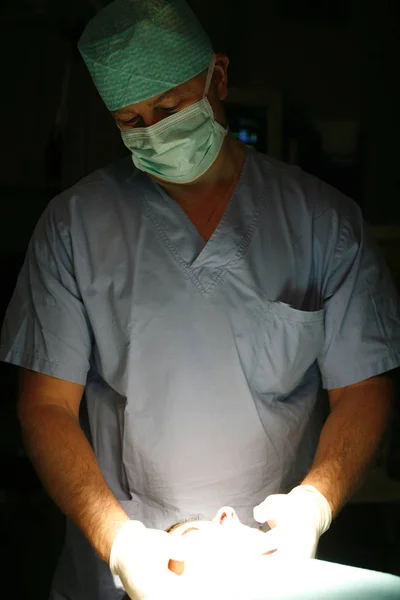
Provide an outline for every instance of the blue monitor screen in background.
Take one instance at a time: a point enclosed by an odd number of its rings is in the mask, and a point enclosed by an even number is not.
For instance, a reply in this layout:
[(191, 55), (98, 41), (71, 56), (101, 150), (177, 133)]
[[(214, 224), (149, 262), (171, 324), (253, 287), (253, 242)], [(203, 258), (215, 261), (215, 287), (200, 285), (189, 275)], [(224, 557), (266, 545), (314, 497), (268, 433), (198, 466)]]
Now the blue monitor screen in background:
[(228, 121), (232, 135), (246, 145), (254, 148), (262, 152), (268, 152), (267, 133), (267, 111), (265, 107), (260, 107), (231, 104), (227, 103), (225, 107)]
[(258, 141), (258, 135), (256, 131), (253, 131), (245, 125), (241, 126), (243, 127), (240, 127), (238, 132), (235, 132), (235, 137), (236, 137), (242, 142), (247, 145), (254, 146), (256, 146)]

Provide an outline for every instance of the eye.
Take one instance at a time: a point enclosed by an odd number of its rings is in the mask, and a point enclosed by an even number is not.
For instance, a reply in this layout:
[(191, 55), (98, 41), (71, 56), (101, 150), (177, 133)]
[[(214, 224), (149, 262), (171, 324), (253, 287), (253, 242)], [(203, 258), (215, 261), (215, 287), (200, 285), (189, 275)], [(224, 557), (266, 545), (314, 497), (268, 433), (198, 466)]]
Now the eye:
[(120, 127), (121, 129), (134, 127), (135, 126), (139, 123), (139, 118), (140, 117), (136, 116), (126, 120), (120, 120)]
[(124, 122), (125, 125), (133, 126), (139, 123), (139, 119), (138, 117), (134, 117), (130, 119), (129, 120)]
[(171, 114), (173, 113), (179, 108), (180, 104), (180, 103), (177, 104), (171, 107), (156, 107), (158, 108), (156, 109), (165, 114)]

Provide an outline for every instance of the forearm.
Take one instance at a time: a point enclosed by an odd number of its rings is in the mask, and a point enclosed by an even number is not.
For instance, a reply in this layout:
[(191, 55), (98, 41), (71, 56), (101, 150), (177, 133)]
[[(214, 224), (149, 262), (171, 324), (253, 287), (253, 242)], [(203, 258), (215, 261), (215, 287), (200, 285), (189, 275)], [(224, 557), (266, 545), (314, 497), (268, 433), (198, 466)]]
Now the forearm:
[(390, 417), (393, 400), (393, 387), (390, 378), (382, 377), (358, 387), (347, 388), (340, 397), (333, 408), (322, 430), (319, 443), (311, 469), (302, 483), (314, 486), (326, 497), (331, 507), (333, 518), (362, 483), (367, 472), (376, 457), (379, 446), (387, 428)]
[(102, 559), (108, 561), (113, 540), (123, 523), (129, 519), (106, 483), (103, 477), (92, 449), (80, 427), (78, 420), (66, 410), (57, 406), (42, 406), (29, 411), (29, 413), (20, 415), (23, 439), (29, 456), (45, 488), (58, 506), (82, 531)]

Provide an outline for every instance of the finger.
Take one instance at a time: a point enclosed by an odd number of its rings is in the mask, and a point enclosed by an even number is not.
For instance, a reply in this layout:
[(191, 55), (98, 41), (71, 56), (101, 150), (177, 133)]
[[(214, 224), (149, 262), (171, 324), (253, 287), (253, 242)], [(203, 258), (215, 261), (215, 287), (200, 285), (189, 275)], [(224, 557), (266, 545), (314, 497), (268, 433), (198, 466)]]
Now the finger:
[(284, 536), (279, 545), (278, 551), (281, 556), (299, 559), (306, 559), (315, 558), (317, 543), (314, 537), (311, 537), (304, 535), (298, 538), (291, 536)]
[(167, 585), (175, 586), (179, 586), (180, 584), (180, 576), (175, 573), (169, 570), (162, 576), (165, 581)]
[(185, 544), (183, 539), (176, 537), (170, 536), (168, 542), (168, 558), (175, 561), (181, 562), (186, 559), (187, 552), (187, 548)]
[(187, 594), (185, 594), (185, 589), (183, 585), (184, 581), (184, 578), (182, 578), (178, 575), (170, 571), (168, 571), (162, 578), (160, 582), (160, 594), (156, 600), (160, 600), (160, 598), (167, 600), (187, 600)]
[(277, 529), (273, 529), (263, 535), (259, 545), (260, 554), (266, 554), (278, 550), (279, 546), (279, 532)]
[(151, 600), (169, 599), (173, 600), (179, 590), (179, 585), (180, 577), (170, 571), (166, 570), (166, 571), (159, 572), (150, 580), (146, 581), (146, 587), (142, 586), (136, 586), (135, 591), (139, 599)]
[(264, 523), (268, 521), (276, 521), (276, 515), (279, 511), (282, 505), (287, 497), (285, 494), (274, 494), (269, 496), (260, 504), (253, 509), (253, 515), (255, 520), (260, 523)]

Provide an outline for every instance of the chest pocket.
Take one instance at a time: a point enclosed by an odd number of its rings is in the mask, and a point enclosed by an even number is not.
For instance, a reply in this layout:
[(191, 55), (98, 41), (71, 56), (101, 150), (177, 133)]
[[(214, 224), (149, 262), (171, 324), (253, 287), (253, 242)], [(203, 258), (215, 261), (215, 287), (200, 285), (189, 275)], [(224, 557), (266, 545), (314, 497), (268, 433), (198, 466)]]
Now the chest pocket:
[(265, 309), (262, 316), (257, 341), (257, 349), (258, 355), (252, 379), (252, 383), (259, 393), (268, 394), (284, 395), (290, 393), (301, 381), (306, 372), (316, 359), (322, 347), (324, 339), (324, 310), (310, 312), (297, 310), (282, 302), (272, 302), (267, 299)]

